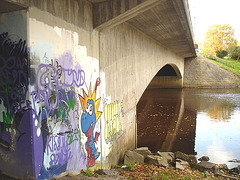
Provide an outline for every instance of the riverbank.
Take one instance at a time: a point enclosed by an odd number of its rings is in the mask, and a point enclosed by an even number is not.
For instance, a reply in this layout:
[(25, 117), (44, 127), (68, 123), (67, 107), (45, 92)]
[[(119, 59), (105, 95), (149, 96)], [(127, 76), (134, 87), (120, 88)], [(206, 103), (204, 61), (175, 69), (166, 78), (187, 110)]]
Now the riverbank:
[(230, 71), (211, 61), (201, 56), (196, 56), (198, 57), (190, 58), (185, 60), (184, 69), (184, 78), (183, 87), (188, 88), (230, 88), (239, 87), (239, 78)]
[(85, 170), (80, 171), (77, 173), (69, 173), (65, 176), (52, 178), (52, 180), (58, 180), (81, 179), (213, 179), (234, 179), (232, 180), (240, 179), (239, 170), (240, 172), (240, 167), (229, 169), (226, 165), (222, 164), (217, 164), (210, 162), (208, 157), (204, 156), (198, 160), (201, 162), (198, 162), (194, 155), (188, 155), (181, 152), (162, 152), (152, 153), (145, 147), (143, 148), (138, 148), (132, 151), (126, 151), (124, 158), (124, 164), (122, 165), (112, 166), (111, 170), (95, 170), (97, 171)]

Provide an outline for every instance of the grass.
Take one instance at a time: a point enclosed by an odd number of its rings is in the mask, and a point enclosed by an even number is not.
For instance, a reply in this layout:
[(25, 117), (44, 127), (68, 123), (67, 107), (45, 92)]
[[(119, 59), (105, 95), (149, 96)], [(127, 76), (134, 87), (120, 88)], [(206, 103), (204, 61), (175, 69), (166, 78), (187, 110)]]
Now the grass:
[[(112, 166), (112, 170), (117, 171), (119, 174), (118, 178), (119, 177), (124, 177), (129, 180), (160, 180), (223, 180), (227, 178), (221, 177), (217, 177), (211, 172), (205, 173), (195, 169), (192, 169), (189, 167), (183, 170), (176, 169), (175, 167), (171, 167), (165, 168), (158, 165), (147, 164), (143, 163), (130, 163), (132, 164), (118, 165)], [(83, 170), (80, 172), (84, 175), (89, 177), (102, 178), (104, 179), (104, 175), (101, 176), (97, 174), (99, 172), (97, 171), (92, 171), (88, 169), (87, 170)], [(239, 176), (235, 176), (238, 177), (239, 179)], [(107, 176), (106, 179), (108, 179)]]
[(228, 59), (223, 59), (216, 57), (210, 57), (212, 58), (208, 58), (208, 59), (224, 68), (230, 71), (236, 75), (240, 78), (240, 62), (236, 60)]
[[(148, 179), (159, 180), (157, 179), (164, 180), (173, 180), (177, 179), (182, 180), (189, 180), (210, 179), (215, 180), (220, 179), (222, 178), (215, 178), (213, 174), (205, 175), (204, 173), (197, 170), (193, 170), (190, 168), (188, 168), (184, 170), (179, 170), (173, 167), (166, 168), (155, 165), (143, 164), (145, 163), (141, 164), (135, 163), (137, 164), (133, 164), (129, 165), (130, 164), (125, 165), (125, 168), (120, 167), (122, 166), (116, 167), (115, 165), (115, 169), (119, 171), (121, 176), (124, 176), (131, 180), (132, 179)], [(134, 171), (131, 170), (135, 169), (134, 170)]]
[(93, 171), (90, 169), (86, 169), (88, 170), (81, 170), (81, 174), (82, 174), (89, 177), (96, 177), (94, 178), (104, 177), (104, 175), (101, 175), (96, 172), (98, 171)]

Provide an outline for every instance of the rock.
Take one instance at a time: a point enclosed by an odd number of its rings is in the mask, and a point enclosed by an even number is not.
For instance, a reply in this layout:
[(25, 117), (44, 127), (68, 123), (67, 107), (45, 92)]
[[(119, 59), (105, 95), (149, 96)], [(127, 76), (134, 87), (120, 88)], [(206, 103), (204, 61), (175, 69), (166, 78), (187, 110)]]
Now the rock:
[(216, 166), (220, 169), (225, 170), (229, 170), (228, 166), (225, 164), (219, 164)]
[(235, 174), (240, 174), (240, 165), (238, 166), (233, 168), (229, 170), (230, 173)]
[(212, 167), (213, 173), (215, 174), (219, 174), (220, 172), (220, 168), (216, 165)]
[(193, 164), (197, 163), (196, 157), (193, 155), (188, 155), (179, 151), (178, 151), (174, 153), (176, 159), (181, 159), (188, 162), (189, 164)]
[[(209, 171), (214, 171), (214, 166), (216, 166), (216, 164), (210, 162), (204, 161), (199, 162), (201, 163), (194, 164), (190, 164), (191, 168), (193, 168), (202, 172)], [(216, 171), (218, 170), (217, 168)]]
[(169, 163), (167, 159), (167, 158), (159, 156), (155, 156), (158, 162), (158, 166), (159, 165), (163, 167), (167, 167), (168, 168), (169, 167)]
[(136, 149), (133, 151), (144, 156), (145, 158), (147, 155), (151, 155), (152, 154), (150, 150), (149, 151), (148, 147), (141, 147)]
[(240, 160), (236, 159), (232, 159), (234, 160), (230, 160), (227, 162), (233, 162), (240, 163)]
[(147, 155), (144, 160), (144, 163), (149, 164), (151, 164), (158, 165), (158, 161), (156, 157), (157, 156), (151, 155)]
[(164, 167), (174, 166), (175, 167), (174, 157), (174, 153), (170, 152), (162, 152), (158, 151), (156, 154), (158, 161), (159, 165), (163, 166)]
[(144, 163), (144, 156), (135, 152), (129, 150), (125, 152), (124, 160), (124, 164), (135, 163)]
[(118, 172), (112, 170), (106, 169), (100, 169), (96, 171), (97, 174), (102, 175), (113, 176), (117, 176), (118, 174)]
[(226, 179), (233, 180), (238, 180), (238, 178), (236, 177), (231, 176), (223, 174), (224, 173), (215, 173), (214, 176), (219, 177)]
[(174, 153), (170, 152), (162, 152), (158, 151), (157, 154), (158, 155), (167, 159), (168, 162), (172, 162), (174, 159)]
[(189, 167), (189, 163), (186, 161), (184, 161), (180, 159), (176, 159), (176, 169), (184, 170)]
[(196, 170), (198, 170), (202, 172), (206, 172), (208, 170), (206, 168), (198, 164), (190, 164), (190, 167)]
[(203, 167), (208, 170), (212, 170), (215, 165), (216, 167), (216, 164), (210, 162), (204, 161), (200, 161), (202, 162), (198, 163), (198, 165)]
[(203, 156), (197, 160), (201, 161), (209, 161), (209, 157), (207, 156)]

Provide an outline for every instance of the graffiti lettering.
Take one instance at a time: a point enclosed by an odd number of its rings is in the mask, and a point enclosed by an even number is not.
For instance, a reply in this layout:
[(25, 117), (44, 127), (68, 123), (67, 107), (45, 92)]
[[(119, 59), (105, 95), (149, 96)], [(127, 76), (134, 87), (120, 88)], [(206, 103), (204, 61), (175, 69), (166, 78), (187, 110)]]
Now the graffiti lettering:
[(51, 65), (41, 64), (40, 66), (39, 64), (39, 69), (37, 73), (37, 84), (39, 92), (54, 91), (63, 87), (71, 87), (74, 85), (76, 85), (78, 87), (82, 86), (84, 84), (85, 78), (85, 72), (82, 70), (77, 70), (77, 71), (70, 69), (65, 69), (60, 67), (60, 69), (56, 69), (55, 67)]
[(69, 145), (73, 143), (75, 141), (77, 141), (81, 139), (81, 133), (79, 129), (75, 129), (74, 132), (69, 133), (67, 136), (67, 142), (66, 140), (67, 145)]
[[(1, 110), (0, 123), (1, 130), (0, 137), (0, 148), (14, 150), (16, 145), (16, 141), (19, 141), (20, 137), (26, 133), (20, 131), (19, 126), (26, 110), (31, 110), (31, 102), (27, 99), (28, 85), (28, 67), (29, 63), (26, 42), (21, 39), (17, 42), (10, 39), (10, 37), (7, 32), (0, 34), (0, 104), (3, 105)], [(7, 133), (9, 137), (3, 136), (3, 131), (7, 131), (10, 133)], [(11, 143), (5, 140), (10, 138)]]
[[(111, 104), (105, 105), (104, 109), (105, 119), (105, 138), (106, 140), (111, 138), (114, 135), (120, 131), (120, 108), (118, 108), (118, 103), (116, 100), (115, 102)], [(122, 107), (123, 106), (121, 102), (121, 109)]]
[(50, 136), (47, 140), (47, 155), (50, 156), (50, 163), (49, 161), (50, 166), (59, 164), (63, 164), (68, 161), (68, 160), (72, 158), (71, 150), (70, 149), (68, 145), (66, 145), (66, 143), (65, 136)]
[(27, 100), (25, 101), (23, 101), (19, 103), (16, 102), (11, 105), (11, 112), (18, 113), (18, 112), (23, 113), (24, 111), (32, 109), (31, 105), (31, 101)]
[(5, 54), (7, 56), (12, 56), (25, 57), (27, 56), (27, 52), (26, 41), (21, 39), (20, 39), (18, 43), (17, 43), (9, 38), (8, 32), (7, 32), (0, 34), (0, 54)]
[(26, 60), (24, 58), (22, 59), (14, 57), (10, 57), (5, 60), (3, 56), (0, 55), (0, 88), (0, 98), (3, 99), (4, 103), (8, 110), (10, 110), (12, 116), (13, 111), (11, 111), (12, 107), (16, 102), (21, 103), (21, 101), (25, 100), (27, 91), (28, 81), (26, 70), (26, 67), (24, 67), (25, 63)]
[[(70, 115), (70, 110), (73, 116), (77, 113), (74, 111), (74, 107), (76, 103), (75, 97), (75, 93), (74, 91), (70, 91), (66, 92), (62, 89), (57, 91), (53, 91), (50, 96), (49, 99), (45, 100), (46, 97), (41, 96), (41, 94), (37, 94), (36, 91), (32, 91), (32, 96), (34, 107), (34, 108), (37, 112), (36, 105), (37, 104), (43, 102), (42, 106), (42, 110), (39, 111), (38, 116), (39, 121), (45, 121), (49, 127), (51, 123), (53, 128), (54, 126), (55, 128), (55, 123), (59, 121), (64, 122), (68, 125), (70, 124), (74, 117)], [(50, 129), (54, 130), (52, 128), (48, 128), (50, 131)]]

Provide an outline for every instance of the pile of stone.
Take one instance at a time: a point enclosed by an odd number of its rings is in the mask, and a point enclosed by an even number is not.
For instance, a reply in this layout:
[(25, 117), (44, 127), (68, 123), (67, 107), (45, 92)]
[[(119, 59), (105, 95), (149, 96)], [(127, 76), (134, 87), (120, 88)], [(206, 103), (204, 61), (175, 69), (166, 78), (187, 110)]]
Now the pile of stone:
[[(176, 169), (184, 170), (190, 167), (197, 170), (204, 172), (207, 174), (211, 171), (212, 172), (213, 172), (215, 176), (220, 176), (225, 178), (234, 179), (239, 179), (230, 175), (232, 174), (235, 175), (239, 175), (240, 173), (240, 166), (237, 167), (229, 170), (226, 164), (217, 164), (209, 162), (209, 157), (205, 156), (202, 157), (197, 160), (195, 156), (193, 155), (189, 155), (178, 151), (174, 153), (172, 152), (161, 152), (153, 153), (147, 148), (149, 147), (142, 147), (136, 149), (132, 151), (129, 150), (125, 152), (124, 160), (124, 164), (135, 163), (142, 163), (158, 165), (167, 168), (171, 166), (178, 168)], [(231, 173), (228, 175), (222, 172), (226, 172)]]

